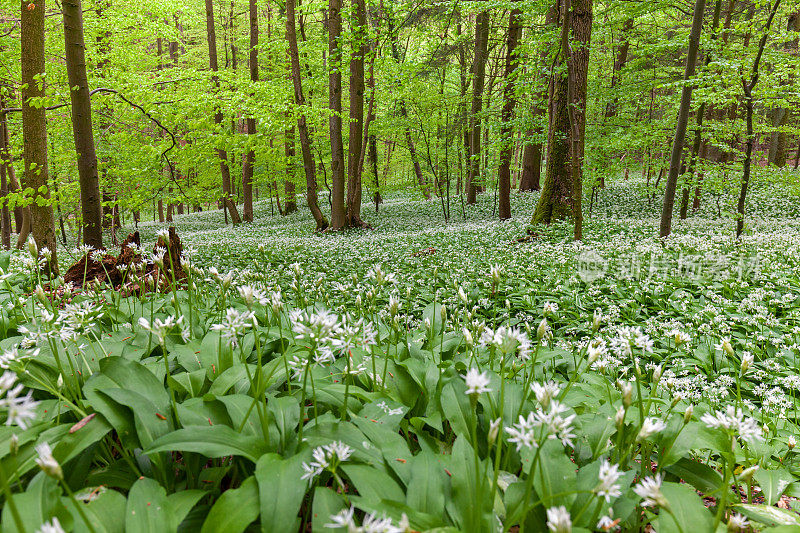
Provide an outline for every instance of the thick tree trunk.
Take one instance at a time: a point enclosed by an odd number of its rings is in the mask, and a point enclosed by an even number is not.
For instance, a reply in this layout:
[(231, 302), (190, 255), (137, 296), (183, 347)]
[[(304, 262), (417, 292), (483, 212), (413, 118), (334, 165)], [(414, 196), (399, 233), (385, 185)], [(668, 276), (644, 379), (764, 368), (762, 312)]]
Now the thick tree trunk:
[[(546, 170), (541, 194), (532, 218), (532, 224), (542, 223), (547, 224), (553, 221), (580, 215), (580, 198), (575, 195), (578, 188), (574, 178), (580, 178), (585, 130), (585, 108), (587, 84), (589, 45), (591, 36), (591, 22), (593, 17), (591, 0), (580, 0), (572, 3), (571, 19), (572, 39), (572, 53), (574, 65), (574, 88), (573, 101), (577, 107), (574, 123), (571, 128), (569, 104), (570, 98), (569, 75), (560, 67), (551, 74), (548, 108), (549, 125)], [(577, 164), (577, 175), (575, 176), (571, 154), (574, 142), (576, 144)], [(563, 65), (568, 61), (562, 52), (558, 61)]]
[[(254, 171), (255, 159), (255, 149), (251, 146), (246, 155), (243, 167), (243, 178), (242, 182), (243, 202), (243, 219), (247, 222), (253, 222), (253, 188), (252, 183)], [(249, 68), (251, 81), (255, 83), (259, 80), (258, 63), (258, 25), (257, 0), (249, 0), (250, 38)], [(247, 132), (251, 139), (255, 139), (256, 131), (256, 119), (252, 116), (247, 117)]]
[(332, 182), (331, 199), (332, 203), (331, 212), (331, 221), (329, 229), (335, 231), (343, 229), (347, 224), (345, 209), (345, 166), (344, 149), (342, 136), (341, 65), (342, 61), (341, 44), (341, 0), (330, 0), (328, 14), (329, 50), (329, 106), (331, 113), (329, 120), (329, 128), (332, 164), (331, 168)]
[(500, 219), (505, 220), (511, 217), (510, 192), (510, 168), (513, 146), (513, 130), (511, 121), (516, 103), (514, 77), (514, 72), (517, 66), (516, 49), (521, 33), (522, 28), (520, 19), (522, 15), (522, 9), (513, 9), (510, 14), (508, 31), (505, 73), (506, 84), (504, 90), (504, 103), (501, 116), (501, 138), (502, 146), (500, 154), (500, 163), (498, 173), (498, 210)]
[(286, 32), (291, 65), (294, 90), (294, 103), (301, 108), (297, 118), (299, 139), (303, 158), (303, 165), (306, 178), (306, 197), (308, 206), (316, 223), (317, 232), (327, 228), (328, 222), (318, 205), (317, 190), (316, 170), (305, 113), (303, 109), (306, 105), (303, 93), (296, 33), (295, 16), (295, 0), (286, 0)]
[(364, 0), (353, 0), (353, 6), (355, 13), (355, 18), (351, 23), (352, 41), (353, 51), (350, 59), (349, 110), (348, 177), (346, 214), (348, 226), (363, 226), (360, 215), (362, 198), (362, 170), (361, 157), (363, 144), (364, 114), (364, 58), (367, 52), (366, 33), (366, 12)]
[(48, 248), (51, 252), (48, 267), (51, 274), (56, 274), (58, 270), (53, 212), (48, 185), (48, 152), (45, 111), (43, 106), (31, 106), (31, 99), (43, 98), (45, 94), (42, 82), (45, 72), (45, 31), (44, 27), (45, 11), (45, 0), (39, 0), (35, 4), (22, 0), (21, 5), (21, 82), (23, 137), (25, 170), (24, 175), (24, 186), (33, 189), (33, 201), (29, 207), (30, 230), (39, 249)]
[(669, 172), (667, 180), (660, 224), (660, 237), (670, 236), (677, 182), (681, 167), (682, 155), (691, 104), (691, 97), (694, 85), (688, 83), (694, 75), (706, 0), (696, 0), (694, 10), (693, 21), (690, 33), (681, 99), (676, 128), (672, 149)]
[(62, 4), (67, 74), (70, 88), (71, 112), (75, 147), (78, 157), (78, 166), (83, 222), (83, 235), (84, 243), (98, 249), (103, 249), (101, 199), (92, 124), (91, 102), (86, 71), (83, 20), (81, 0), (63, 0)]
[[(220, 163), (223, 191), (223, 202), (233, 224), (237, 224), (241, 222), (237, 207), (232, 198), (231, 180), (227, 152), (221, 148), (217, 148), (216, 150)], [(216, 41), (215, 24), (213, 6), (213, 0), (205, 0), (207, 38), (209, 50), (209, 61), (211, 70), (215, 73), (218, 71), (218, 59), (216, 45)], [(224, 119), (221, 110), (218, 106), (215, 110), (214, 119), (215, 124), (220, 125)], [(219, 81), (216, 73), (212, 78), (217, 90), (219, 89)]]
[(466, 184), (467, 194), (467, 204), (473, 204), (477, 201), (478, 181), (480, 176), (481, 136), (481, 116), (483, 101), (483, 91), (485, 83), (485, 69), (488, 58), (489, 11), (481, 11), (476, 18), (476, 30), (474, 58), (472, 71), (473, 77), (473, 87), (472, 100), (469, 121), (469, 146)]

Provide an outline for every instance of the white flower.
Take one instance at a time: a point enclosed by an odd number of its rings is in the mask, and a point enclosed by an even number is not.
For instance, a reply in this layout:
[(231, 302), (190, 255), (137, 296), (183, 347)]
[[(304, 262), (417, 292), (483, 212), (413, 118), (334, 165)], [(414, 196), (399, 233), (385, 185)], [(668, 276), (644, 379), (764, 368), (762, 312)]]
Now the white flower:
[(667, 502), (661, 491), (662, 478), (660, 473), (655, 476), (642, 479), (640, 483), (635, 486), (633, 490), (642, 499), (641, 506), (643, 507), (664, 506)]
[(39, 402), (32, 399), (30, 390), (24, 396), (20, 396), (24, 385), (17, 383), (17, 377), (14, 372), (6, 371), (0, 377), (0, 409), (5, 409), (7, 417), (5, 424), (9, 426), (15, 425), (24, 430), (29, 427), (29, 423), (35, 419), (36, 415), (35, 410)]
[(290, 313), (293, 331), (296, 335), (296, 339), (312, 344), (323, 344), (332, 341), (335, 335), (340, 331), (341, 327), (338, 317), (325, 309), (316, 313), (310, 313), (300, 310), (295, 310)]
[(344, 461), (348, 460), (353, 451), (349, 446), (339, 441), (334, 441), (332, 443), (315, 448), (312, 453), (313, 460), (309, 463), (302, 463), (302, 467), (305, 473), (300, 478), (308, 481), (310, 486), (314, 479), (325, 470), (335, 471), (339, 464)]
[(546, 302), (543, 307), (543, 311), (545, 315), (551, 315), (557, 313), (559, 309), (559, 305), (557, 303), (551, 302)]
[(538, 424), (534, 414), (530, 412), (527, 418), (520, 415), (518, 423), (510, 427), (505, 427), (505, 433), (509, 435), (508, 443), (515, 443), (518, 452), (524, 447), (529, 448), (538, 447), (534, 431)]
[(57, 479), (63, 479), (63, 474), (60, 464), (56, 461), (52, 454), (52, 449), (46, 441), (34, 446), (38, 456), (35, 461), (46, 474)]
[(595, 492), (601, 497), (604, 497), (607, 503), (613, 498), (621, 496), (621, 485), (617, 483), (622, 474), (619, 470), (618, 465), (612, 465), (606, 458), (601, 465), (598, 477), (600, 482)]
[(169, 229), (167, 228), (162, 228), (156, 232), (156, 237), (158, 238), (162, 237), (167, 238), (169, 237)]
[(249, 285), (239, 286), (238, 289), (239, 294), (245, 302), (248, 307), (252, 306), (254, 302), (256, 302), (262, 305), (266, 305), (271, 301), (264, 292)]
[(239, 339), (248, 329), (257, 325), (256, 320), (253, 313), (249, 311), (241, 312), (233, 308), (228, 308), (226, 312), (226, 318), (219, 324), (215, 324), (211, 326), (212, 330), (220, 331), (221, 336), (229, 342), (231, 346), (236, 347), (239, 345)]
[(570, 515), (565, 506), (552, 507), (547, 509), (547, 520), (546, 525), (551, 532), (558, 533), (570, 533), (572, 530), (572, 524)]
[(738, 513), (735, 513), (729, 517), (727, 527), (728, 531), (737, 532), (748, 527), (750, 524), (748, 520), (745, 517)]
[(172, 332), (176, 328), (183, 328), (183, 316), (177, 318), (171, 315), (162, 320), (158, 318), (155, 319), (152, 324), (144, 317), (139, 318), (138, 323), (140, 327), (150, 332), (158, 338), (159, 342), (163, 342), (167, 335)]
[(492, 280), (492, 282), (496, 285), (500, 282), (501, 274), (500, 267), (496, 265), (494, 265), (490, 267), (490, 276)]
[(480, 339), (480, 345), (494, 347), (503, 354), (517, 353), (521, 360), (526, 360), (530, 358), (531, 344), (527, 334), (514, 327), (501, 326), (494, 331), (488, 327), (484, 329)]
[(542, 384), (535, 382), (531, 383), (531, 388), (537, 400), (543, 408), (547, 408), (554, 397), (557, 396), (560, 391), (560, 385), (553, 381), (549, 381)]
[(64, 533), (64, 529), (62, 528), (58, 518), (54, 517), (51, 521), (43, 523), (36, 533)]
[(609, 507), (608, 514), (609, 515), (605, 515), (600, 518), (597, 524), (596, 529), (601, 530), (606, 532), (618, 529), (620, 520), (612, 518), (613, 514), (613, 509)]
[(637, 440), (645, 440), (651, 436), (664, 430), (667, 426), (665, 422), (655, 417), (649, 417), (644, 419), (642, 426), (637, 437)]
[(549, 411), (540, 410), (535, 413), (535, 417), (539, 425), (543, 426), (547, 433), (549, 439), (560, 439), (564, 447), (573, 447), (572, 438), (576, 437), (572, 423), (576, 417), (575, 413), (566, 417), (560, 416), (569, 409), (557, 401), (552, 400), (549, 405)]
[(751, 367), (754, 361), (754, 355), (748, 351), (743, 353), (741, 363), (740, 369), (741, 375), (746, 374), (748, 369)]
[(701, 421), (706, 424), (709, 428), (721, 428), (730, 434), (736, 434), (743, 440), (752, 443), (759, 440), (763, 440), (762, 430), (753, 418), (745, 417), (741, 409), (733, 408), (735, 407), (729, 404), (725, 412), (717, 410), (714, 414), (706, 413), (701, 417)]
[(726, 337), (721, 339), (720, 343), (714, 345), (715, 349), (720, 350), (727, 354), (728, 356), (733, 357), (734, 355), (734, 350), (731, 343), (730, 338)]
[(329, 528), (347, 528), (348, 532), (357, 530), (357, 527), (354, 521), (354, 508), (351, 506), (350, 508), (341, 510), (340, 512), (330, 516), (331, 523), (326, 523), (324, 527)]
[(490, 392), (491, 390), (487, 386), (490, 382), (490, 378), (486, 372), (481, 372), (476, 368), (470, 368), (464, 377), (467, 387), (466, 394), (471, 395), (478, 395), (484, 392)]

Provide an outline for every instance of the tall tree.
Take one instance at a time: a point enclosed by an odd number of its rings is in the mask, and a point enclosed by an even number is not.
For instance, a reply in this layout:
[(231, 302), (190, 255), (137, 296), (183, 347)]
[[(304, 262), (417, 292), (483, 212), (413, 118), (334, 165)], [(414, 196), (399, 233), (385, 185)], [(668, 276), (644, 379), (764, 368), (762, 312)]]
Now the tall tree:
[(285, 205), (283, 216), (297, 211), (296, 194), (296, 190), (294, 182), (295, 170), (295, 157), (296, 153), (294, 139), (294, 125), (290, 123), (285, 132), (284, 139), (284, 150), (286, 165), (286, 177), (284, 181)]
[[(12, 163), (9, 148), (7, 121), (7, 113), (0, 111), (0, 196), (2, 199), (2, 210), (0, 213), (0, 220), (2, 227), (2, 247), (7, 250), (11, 248), (11, 218), (8, 203), (9, 186), (8, 185), (8, 169), (12, 167)], [(0, 110), (5, 107), (1, 92), (0, 93)], [(0, 88), (0, 92), (4, 90), (4, 88)]]
[[(253, 188), (252, 183), (254, 171), (255, 157), (255, 151), (252, 143), (245, 157), (243, 169), (242, 191), (243, 199), (243, 219), (247, 222), (253, 222)], [(249, 65), (250, 79), (255, 84), (259, 80), (258, 61), (258, 23), (257, 0), (249, 0), (249, 13), (250, 27), (249, 34), (250, 40)], [(254, 141), (256, 133), (256, 120), (252, 113), (247, 117), (247, 132)]]
[(78, 158), (78, 169), (81, 199), (81, 207), (83, 219), (83, 242), (97, 249), (102, 249), (102, 199), (100, 190), (92, 122), (91, 101), (86, 70), (82, 4), (81, 0), (62, 0), (66, 64), (70, 89), (71, 109), (74, 142)]
[[(580, 183), (575, 182), (581, 175), (585, 129), (585, 113), (589, 50), (593, 14), (591, 0), (578, 0), (566, 5), (566, 0), (560, 0), (562, 28), (568, 35), (563, 37), (557, 60), (559, 64), (554, 66), (550, 81), (548, 108), (548, 133), (547, 160), (542, 191), (532, 218), (532, 223), (548, 223), (573, 216), (576, 220), (576, 228), (580, 227), (580, 194)], [(565, 17), (569, 13), (568, 26), (564, 27)], [(576, 157), (573, 166), (573, 152)], [(570, 40), (575, 44), (569, 45)], [(564, 8), (571, 7), (571, 11)]]
[(353, 0), (354, 17), (351, 23), (352, 43), (352, 55), (350, 59), (349, 112), (348, 173), (347, 202), (346, 206), (348, 225), (353, 226), (363, 226), (360, 215), (362, 196), (362, 168), (361, 159), (363, 142), (364, 102), (365, 83), (364, 78), (364, 59), (367, 50), (366, 21), (366, 10), (364, 0)]
[(291, 66), (294, 91), (294, 103), (298, 108), (297, 117), (298, 133), (303, 160), (304, 171), (306, 178), (306, 196), (307, 204), (316, 223), (317, 232), (327, 228), (328, 222), (318, 205), (317, 191), (316, 168), (304, 109), (306, 104), (303, 92), (298, 49), (295, 16), (295, 0), (286, 0), (286, 33)]
[(671, 154), (669, 172), (667, 180), (660, 224), (660, 237), (667, 237), (671, 232), (671, 225), (678, 177), (682, 164), (682, 156), (691, 103), (693, 84), (689, 82), (694, 75), (699, 45), (706, 0), (695, 0), (693, 20), (689, 40), (681, 99), (676, 128)]
[(34, 3), (27, 0), (21, 0), (21, 79), (24, 167), (24, 186), (33, 189), (33, 201), (30, 206), (30, 223), (31, 233), (39, 249), (46, 247), (51, 251), (47, 267), (54, 275), (58, 270), (53, 210), (51, 202), (48, 181), (48, 148), (46, 126), (45, 108), (37, 103), (37, 99), (44, 98), (45, 68), (45, 0), (38, 0)]
[[(782, 167), (786, 166), (787, 154), (787, 133), (784, 131), (778, 131), (772, 134), (768, 159), (770, 163)], [(787, 124), (791, 115), (791, 109), (784, 107), (780, 107), (773, 110), (772, 117), (773, 127), (780, 128)], [(789, 15), (787, 23), (787, 32), (797, 34), (800, 30), (800, 12), (794, 12)], [(798, 37), (795, 37), (785, 43), (785, 49), (788, 54), (796, 55), (798, 48)], [(782, 85), (789, 85), (794, 81), (790, 78), (782, 81)]]
[(329, 129), (331, 152), (331, 174), (332, 178), (331, 197), (331, 220), (329, 230), (342, 230), (347, 224), (345, 209), (345, 172), (344, 149), (342, 135), (342, 101), (341, 97), (342, 85), (341, 66), (342, 62), (341, 39), (342, 22), (341, 17), (341, 0), (330, 0), (328, 12), (329, 52), (329, 107), (331, 111), (329, 122)]
[(498, 193), (499, 217), (502, 221), (511, 217), (510, 192), (510, 169), (513, 146), (513, 139), (512, 135), (513, 129), (511, 121), (516, 103), (514, 77), (514, 72), (517, 65), (516, 48), (521, 35), (521, 23), (522, 9), (516, 8), (510, 12), (507, 40), (507, 46), (505, 72), (506, 84), (504, 90), (504, 103), (501, 116), (501, 138), (502, 146), (500, 154), (500, 163), (498, 173)]
[(743, 76), (741, 80), (744, 94), (746, 128), (745, 157), (743, 163), (743, 175), (737, 207), (736, 239), (740, 238), (743, 232), (746, 200), (750, 179), (752, 155), (755, 140), (754, 135), (753, 118), (754, 106), (753, 91), (759, 80), (759, 68), (768, 37), (770, 28), (782, 0), (775, 0), (764, 28), (762, 36), (759, 42), (758, 51), (753, 63), (750, 79), (746, 80)]
[[(237, 207), (233, 200), (229, 165), (227, 151), (218, 147), (216, 150), (220, 163), (220, 168), (222, 177), (223, 195), (223, 204), (230, 216), (232, 224), (237, 224), (241, 222)], [(206, 25), (210, 67), (213, 73), (212, 80), (218, 91), (220, 86), (217, 74), (218, 70), (218, 62), (215, 27), (214, 10), (213, 0), (205, 0), (206, 14)], [(214, 121), (216, 125), (220, 125), (223, 119), (223, 115), (219, 106), (215, 106)]]
[(480, 175), (481, 137), (481, 116), (483, 101), (483, 91), (485, 83), (485, 70), (488, 59), (489, 15), (488, 9), (479, 13), (476, 18), (475, 48), (472, 73), (473, 77), (473, 86), (472, 101), (469, 119), (469, 137), (468, 170), (466, 183), (468, 204), (473, 204), (477, 201), (478, 181)]

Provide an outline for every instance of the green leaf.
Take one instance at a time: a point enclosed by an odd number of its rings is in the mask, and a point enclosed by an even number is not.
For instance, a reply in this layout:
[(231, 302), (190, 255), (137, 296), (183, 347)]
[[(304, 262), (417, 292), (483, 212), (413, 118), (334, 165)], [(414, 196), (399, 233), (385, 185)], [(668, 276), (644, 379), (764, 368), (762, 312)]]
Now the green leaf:
[(176, 530), (180, 524), (201, 498), (207, 494), (204, 490), (183, 490), (175, 493), (168, 496), (168, 501), (173, 514), (173, 520), (172, 524)]
[(153, 442), (150, 447), (145, 450), (146, 455), (166, 451), (179, 451), (200, 453), (210, 458), (214, 458), (232, 455), (242, 456), (254, 462), (266, 451), (266, 446), (263, 440), (238, 433), (229, 427), (220, 425), (206, 427), (196, 426), (177, 430), (162, 437)]
[(677, 476), (696, 489), (704, 493), (712, 492), (719, 489), (723, 482), (722, 477), (717, 471), (705, 464), (685, 458), (683, 458), (676, 463), (665, 468), (666, 471)]
[(261, 513), (261, 530), (266, 533), (282, 531), (297, 531), (300, 523), (298, 513), (307, 489), (307, 482), (300, 478), (303, 474), (302, 464), (309, 456), (308, 450), (304, 453), (285, 459), (276, 454), (266, 454), (259, 459), (256, 465), (255, 477), (258, 483)]
[[(13, 500), (16, 506), (26, 532), (36, 532), (42, 524), (58, 514), (59, 509), (63, 509), (60, 499), (61, 489), (56, 480), (40, 472), (31, 482), (24, 493), (17, 493), (13, 495)], [(10, 533), (20, 533), (10, 511), (6, 512), (8, 505), (4, 502), (2, 517), (2, 531)]]
[(667, 482), (662, 484), (661, 490), (669, 503), (670, 512), (660, 512), (657, 521), (656, 531), (665, 533), (686, 531), (686, 526), (690, 524), (693, 531), (713, 531), (714, 519), (710, 511), (706, 508), (698, 494), (689, 485)]
[(471, 407), (469, 399), (465, 393), (466, 387), (463, 380), (459, 379), (454, 379), (443, 388), (441, 395), (441, 405), (443, 413), (456, 434), (465, 438), (470, 438), (471, 433), (470, 429), (471, 419), (475, 415)]
[(750, 519), (759, 522), (768, 526), (800, 526), (800, 517), (789, 511), (782, 509), (761, 504), (741, 504), (733, 506), (735, 510)]
[[(83, 506), (83, 510), (90, 522), (95, 533), (123, 533), (125, 529), (126, 501), (125, 497), (117, 491), (101, 489), (99, 495)], [(75, 533), (90, 533), (90, 529), (83, 520), (72, 499), (61, 498), (70, 512), (74, 521)]]
[(241, 533), (254, 521), (258, 518), (260, 507), (258, 486), (254, 476), (249, 476), (237, 489), (230, 489), (222, 493), (212, 507), (201, 529), (201, 533), (215, 533), (219, 532), (234, 533)]
[(341, 468), (353, 484), (360, 495), (367, 500), (373, 500), (377, 502), (384, 499), (401, 502), (405, 502), (405, 495), (403, 491), (393, 478), (383, 470), (379, 470), (369, 465), (349, 464), (343, 464)]
[(173, 527), (173, 515), (167, 498), (165, 489), (154, 480), (149, 478), (140, 478), (132, 487), (128, 496), (125, 518), (125, 533), (156, 533), (168, 531), (175, 531), (177, 527)]
[(794, 482), (794, 478), (787, 470), (782, 469), (772, 470), (761, 469), (757, 470), (754, 476), (759, 485), (766, 500), (767, 505), (771, 506), (776, 504), (790, 483)]
[(347, 533), (346, 528), (330, 528), (326, 525), (331, 523), (330, 517), (335, 514), (348, 507), (343, 497), (327, 487), (317, 487), (314, 492), (312, 507), (312, 533)]

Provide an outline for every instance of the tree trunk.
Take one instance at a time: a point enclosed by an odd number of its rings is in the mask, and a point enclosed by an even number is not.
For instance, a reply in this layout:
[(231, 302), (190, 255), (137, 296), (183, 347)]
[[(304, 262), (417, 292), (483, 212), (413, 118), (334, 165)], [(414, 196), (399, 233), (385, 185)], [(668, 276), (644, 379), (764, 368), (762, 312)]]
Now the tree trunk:
[[(398, 102), (399, 111), (404, 123), (404, 134), (409, 151), (409, 153), (417, 182), (425, 198), (430, 200), (431, 194), (428, 185), (422, 173), (413, 138), (410, 127), (408, 123), (408, 114), (405, 99), (401, 97)], [(391, 12), (387, 10), (387, 24), (393, 59), (400, 65), (401, 59), (393, 19)]]
[[(627, 63), (627, 59), (630, 46), (629, 34), (633, 28), (634, 22), (634, 18), (628, 18), (624, 23), (621, 32), (620, 42), (617, 49), (617, 55), (613, 67), (613, 72), (610, 87), (611, 92), (614, 93), (621, 77), (621, 73)], [(617, 113), (618, 98), (615, 94), (606, 106), (605, 113), (605, 118), (610, 118), (615, 117)]]
[(691, 97), (694, 85), (688, 83), (694, 75), (706, 0), (695, 0), (693, 21), (690, 33), (681, 99), (675, 135), (673, 143), (660, 224), (660, 236), (665, 237), (670, 235), (678, 176), (680, 172), (682, 155), (691, 104)]
[[(33, 188), (33, 201), (27, 209), (30, 231), (39, 249), (47, 248), (51, 251), (50, 260), (46, 268), (53, 274), (57, 274), (58, 270), (53, 210), (48, 185), (48, 152), (45, 111), (43, 106), (31, 106), (29, 100), (43, 98), (45, 94), (42, 82), (45, 72), (45, 31), (44, 27), (45, 5), (44, 0), (33, 3), (21, 0), (21, 82), (23, 139), (24, 151), (24, 186)], [(25, 234), (25, 221), (20, 236)]]
[(521, 33), (522, 28), (520, 19), (522, 15), (522, 9), (513, 9), (510, 15), (507, 42), (505, 73), (504, 103), (501, 116), (501, 140), (502, 144), (498, 174), (498, 210), (500, 219), (505, 220), (511, 218), (510, 191), (510, 167), (513, 148), (513, 129), (511, 121), (516, 103), (514, 81), (514, 72), (517, 66), (516, 49)]
[(303, 158), (303, 165), (306, 178), (306, 197), (308, 206), (316, 223), (316, 230), (321, 231), (327, 228), (328, 222), (318, 205), (317, 190), (316, 170), (304, 108), (306, 104), (303, 94), (295, 22), (295, 0), (286, 0), (286, 32), (291, 65), (294, 90), (294, 103), (302, 109), (298, 114), (297, 122), (299, 139)]
[[(579, 186), (575, 182), (575, 177), (580, 178), (585, 130), (585, 108), (587, 84), (589, 45), (591, 36), (592, 6), (591, 0), (580, 0), (572, 3), (571, 22), (572, 40), (576, 45), (572, 52), (574, 67), (574, 92), (572, 100), (577, 108), (573, 122), (570, 116), (570, 76), (560, 68), (551, 73), (548, 108), (549, 125), (546, 170), (541, 194), (532, 218), (532, 224), (542, 223), (547, 224), (553, 221), (575, 216), (577, 221), (580, 215), (580, 198), (574, 195)], [(574, 168), (571, 155), (574, 143), (577, 156), (577, 175)], [(569, 58), (562, 51), (558, 60), (563, 66)]]
[[(2, 228), (2, 245), (5, 250), (10, 249), (11, 243), (11, 220), (10, 211), (8, 205), (8, 195), (9, 193), (7, 168), (12, 165), (8, 143), (8, 131), (7, 126), (6, 113), (0, 112), (0, 195), (2, 203), (2, 210), (0, 214), (0, 221)], [(0, 97), (0, 109), (5, 107), (2, 97)]]
[(283, 214), (286, 215), (297, 211), (296, 196), (294, 180), (295, 168), (295, 161), (294, 126), (290, 125), (285, 132), (285, 138), (284, 147), (286, 163), (286, 177), (284, 182), (285, 202), (285, 209)]
[[(254, 171), (255, 159), (255, 151), (252, 144), (246, 155), (243, 168), (242, 193), (243, 191), (243, 219), (247, 222), (253, 222), (253, 188), (252, 183)], [(250, 38), (249, 67), (251, 81), (255, 83), (259, 80), (258, 63), (258, 25), (257, 0), (249, 0)], [(247, 132), (254, 141), (256, 133), (256, 120), (252, 115), (247, 118)]]
[(469, 137), (468, 170), (466, 182), (467, 194), (467, 205), (476, 203), (478, 180), (480, 176), (481, 136), (481, 115), (483, 100), (483, 92), (485, 81), (485, 69), (488, 58), (489, 12), (483, 11), (476, 16), (476, 32), (474, 58), (472, 71), (473, 75), (473, 86), (472, 101), (469, 119)]
[[(788, 155), (788, 145), (787, 132), (773, 132), (769, 154), (769, 163), (781, 167), (785, 167)], [(791, 116), (791, 109), (783, 108), (776, 108), (773, 113), (773, 126), (777, 128), (785, 126), (788, 123)], [(787, 25), (787, 31), (796, 33), (800, 31), (800, 12), (795, 12), (789, 15)], [(786, 43), (784, 48), (787, 54), (792, 55), (796, 55), (798, 48), (798, 38), (794, 38)], [(792, 85), (794, 76), (790, 76), (789, 79), (784, 81), (781, 85)]]
[(751, 169), (753, 148), (754, 144), (753, 117), (754, 105), (752, 92), (759, 80), (759, 66), (766, 44), (770, 29), (781, 0), (775, 0), (761, 38), (757, 54), (753, 64), (751, 75), (749, 82), (742, 78), (742, 83), (744, 95), (746, 128), (745, 157), (743, 163), (743, 177), (737, 207), (736, 239), (740, 238), (743, 232), (747, 190), (749, 185)]
[(343, 229), (347, 224), (344, 199), (345, 189), (344, 149), (342, 136), (341, 65), (342, 61), (341, 48), (341, 0), (330, 0), (329, 4), (328, 19), (329, 45), (329, 106), (331, 113), (329, 120), (329, 129), (331, 149), (332, 202), (330, 230), (334, 231)]
[(78, 157), (78, 166), (83, 224), (83, 235), (84, 243), (98, 249), (102, 249), (102, 223), (101, 198), (92, 125), (91, 102), (86, 71), (83, 20), (81, 0), (63, 0), (62, 4), (67, 74), (70, 88), (71, 112), (75, 147)]
[[(223, 202), (233, 224), (237, 224), (241, 222), (237, 207), (232, 198), (231, 191), (231, 183), (230, 172), (228, 164), (228, 158), (226, 150), (218, 147), (216, 150), (220, 163), (220, 168), (222, 177), (223, 195)], [(218, 59), (217, 55), (215, 25), (213, 6), (213, 0), (205, 0), (207, 38), (209, 50), (209, 61), (211, 70), (216, 73), (218, 70)], [(215, 107), (214, 121), (216, 125), (220, 125), (224, 119), (220, 107)], [(215, 74), (212, 78), (217, 90), (219, 89), (219, 79)]]
[(348, 226), (363, 226), (360, 215), (362, 196), (362, 170), (361, 157), (363, 144), (364, 114), (364, 92), (365, 88), (364, 73), (364, 58), (367, 52), (366, 33), (366, 13), (364, 0), (353, 0), (353, 6), (355, 13), (355, 19), (351, 22), (352, 44), (352, 55), (350, 59), (349, 110), (348, 176), (346, 215)]

